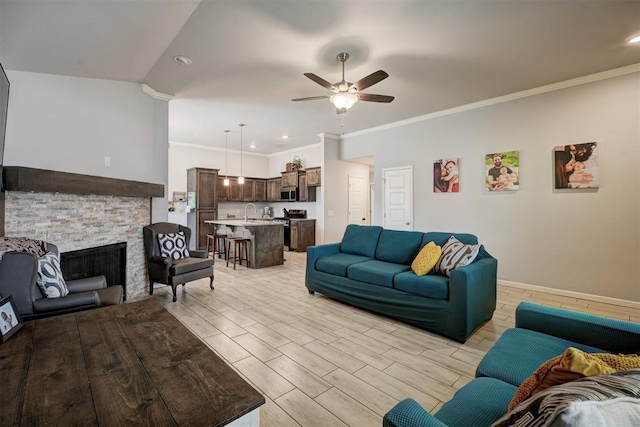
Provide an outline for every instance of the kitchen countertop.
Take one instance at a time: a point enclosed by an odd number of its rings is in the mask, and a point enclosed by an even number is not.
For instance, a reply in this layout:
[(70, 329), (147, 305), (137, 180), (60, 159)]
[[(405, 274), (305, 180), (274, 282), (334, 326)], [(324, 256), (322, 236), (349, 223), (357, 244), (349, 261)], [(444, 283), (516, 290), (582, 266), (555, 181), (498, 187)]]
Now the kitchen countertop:
[(222, 219), (220, 220), (210, 220), (204, 221), (205, 223), (212, 224), (230, 226), (272, 226), (283, 225), (282, 223), (274, 222), (269, 220), (257, 219), (249, 219), (246, 221), (243, 219)]

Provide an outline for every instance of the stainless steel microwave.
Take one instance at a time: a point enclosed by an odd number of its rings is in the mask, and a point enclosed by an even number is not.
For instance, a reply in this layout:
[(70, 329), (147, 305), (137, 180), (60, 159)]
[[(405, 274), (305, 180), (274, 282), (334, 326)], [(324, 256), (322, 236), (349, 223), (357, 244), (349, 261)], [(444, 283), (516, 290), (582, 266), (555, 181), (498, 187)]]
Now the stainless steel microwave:
[(298, 188), (291, 188), (289, 189), (285, 189), (281, 191), (281, 198), (280, 196), (281, 201), (298, 201)]

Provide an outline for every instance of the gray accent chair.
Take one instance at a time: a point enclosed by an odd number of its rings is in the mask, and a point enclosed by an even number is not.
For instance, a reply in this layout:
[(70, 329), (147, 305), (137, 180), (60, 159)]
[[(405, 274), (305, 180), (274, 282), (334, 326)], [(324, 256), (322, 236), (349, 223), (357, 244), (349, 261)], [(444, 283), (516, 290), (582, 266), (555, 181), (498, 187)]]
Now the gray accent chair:
[[(46, 298), (42, 293), (36, 282), (38, 267), (38, 259), (34, 254), (19, 252), (6, 252), (0, 261), (0, 296), (12, 296), (18, 312), (23, 320), (27, 320), (74, 312), (109, 305), (122, 303), (123, 288), (118, 285), (108, 287), (104, 276), (98, 276), (75, 280), (65, 281), (70, 293), (66, 297), (52, 298)], [(59, 253), (57, 246), (47, 242), (48, 251)]]
[(184, 232), (187, 245), (191, 237), (191, 229), (187, 227), (177, 224), (162, 222), (143, 227), (143, 236), (150, 284), (149, 293), (153, 295), (154, 283), (160, 283), (172, 286), (173, 296), (173, 302), (177, 302), (176, 290), (178, 285), (184, 285), (188, 282), (207, 277), (210, 278), (210, 289), (213, 290), (214, 270), (214, 260), (208, 257), (207, 251), (188, 250), (191, 257), (177, 260), (161, 256), (158, 234), (164, 234)]

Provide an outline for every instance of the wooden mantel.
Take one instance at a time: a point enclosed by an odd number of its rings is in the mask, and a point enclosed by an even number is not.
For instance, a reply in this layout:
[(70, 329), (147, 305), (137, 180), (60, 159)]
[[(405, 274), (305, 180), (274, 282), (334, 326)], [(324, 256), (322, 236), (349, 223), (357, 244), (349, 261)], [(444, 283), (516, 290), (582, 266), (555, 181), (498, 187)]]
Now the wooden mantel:
[(164, 197), (164, 184), (159, 184), (142, 182), (80, 174), (32, 168), (17, 166), (5, 166), (3, 170), (3, 186), (6, 191), (41, 192), (91, 195), (108, 195), (130, 197)]

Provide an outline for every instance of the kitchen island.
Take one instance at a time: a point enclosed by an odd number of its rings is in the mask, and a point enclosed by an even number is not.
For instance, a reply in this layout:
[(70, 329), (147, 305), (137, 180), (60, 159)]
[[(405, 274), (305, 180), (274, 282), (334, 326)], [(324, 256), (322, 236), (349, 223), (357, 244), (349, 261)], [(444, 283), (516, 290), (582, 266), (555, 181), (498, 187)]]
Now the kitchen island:
[(278, 265), (282, 265), (284, 261), (284, 257), (283, 253), (284, 247), (284, 228), (283, 224), (265, 220), (220, 219), (222, 220), (208, 220), (203, 222), (214, 226), (219, 231), (227, 230), (228, 234), (233, 236), (249, 238), (251, 242), (248, 247), (250, 268), (256, 269)]

